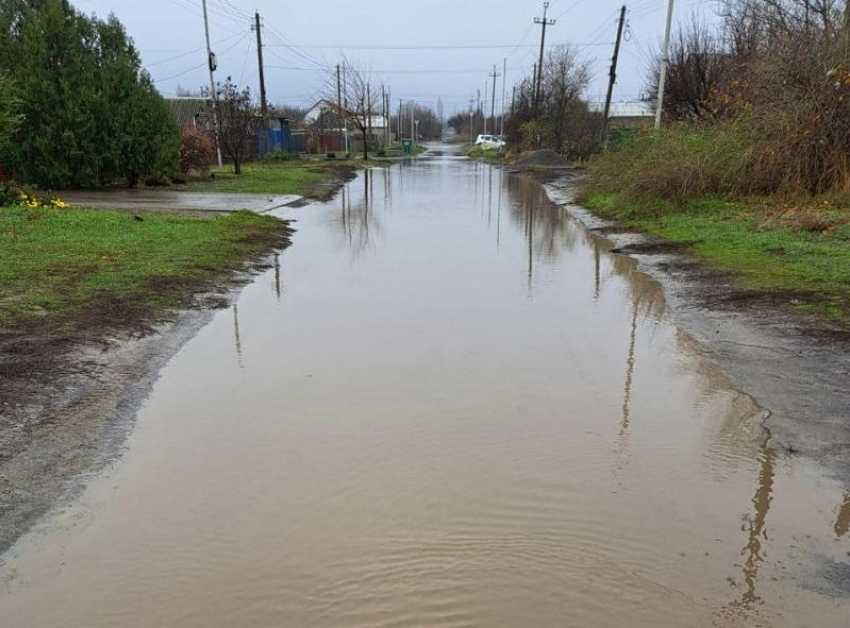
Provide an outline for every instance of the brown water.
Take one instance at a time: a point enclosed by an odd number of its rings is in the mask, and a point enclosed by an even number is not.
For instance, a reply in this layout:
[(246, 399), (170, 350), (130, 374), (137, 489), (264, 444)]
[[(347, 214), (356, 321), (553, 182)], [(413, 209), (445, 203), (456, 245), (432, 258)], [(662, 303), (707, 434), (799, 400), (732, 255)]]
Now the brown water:
[(0, 572), (0, 627), (460, 627), (534, 627), (847, 626), (850, 496), (813, 467), (764, 448), (763, 410), (729, 385), (671, 319), (659, 287), (549, 203), (541, 187), (485, 165), (439, 156), (373, 171), (353, 182), (336, 201), (285, 212), (298, 221), (294, 244), (168, 364), (141, 410), (123, 456), (63, 511), (53, 515), (11, 549)]

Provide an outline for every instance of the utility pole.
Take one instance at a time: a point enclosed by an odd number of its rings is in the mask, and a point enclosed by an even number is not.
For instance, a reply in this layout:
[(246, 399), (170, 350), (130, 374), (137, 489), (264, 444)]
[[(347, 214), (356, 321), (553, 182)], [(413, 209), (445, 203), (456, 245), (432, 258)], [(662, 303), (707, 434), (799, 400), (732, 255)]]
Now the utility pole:
[(214, 71), (217, 65), (216, 58), (211, 50), (206, 0), (202, 0), (203, 15), (210, 82), (210, 94), (213, 105), (213, 130), (216, 148), (218, 165), (222, 166), (222, 157), (219, 138), (220, 134), (218, 116), (218, 101), (214, 78)]
[(497, 78), (500, 76), (497, 72), (497, 67), (494, 63), (493, 67), (492, 80), (491, 109), (490, 117), (492, 121), (493, 127), (494, 134), (496, 129), (495, 110), (495, 106), (496, 86)]
[(263, 52), (260, 15), (255, 11), (255, 27), (256, 31), (258, 60), (261, 109), (261, 125), (263, 132), (263, 153), (268, 153), (268, 135), (267, 112), (267, 105), (264, 75)]
[(603, 147), (607, 146), (607, 133), (611, 101), (616, 78), (616, 74), (618, 59), (626, 12), (626, 7), (624, 4), (620, 10), (618, 28), (612, 61), (609, 73), (609, 81), (603, 115), (601, 140), (602, 138)]
[(338, 63), (336, 66), (337, 92), (337, 125), (339, 125), (342, 119), (342, 100), (341, 77), (341, 73), (340, 66)]
[(480, 89), (477, 89), (476, 113), (477, 116), (481, 111), (481, 94)]
[(367, 136), (364, 138), (365, 146), (364, 154), (368, 155), (369, 141), (372, 135), (372, 105), (370, 91), (370, 83), (367, 81), (367, 87), (365, 111), (366, 119)]
[(487, 81), (484, 81), (484, 105), (481, 109), (481, 114), (484, 119), (484, 135), (487, 135)]
[(470, 97), (469, 104), (469, 142), (472, 143), (473, 141), (473, 109), (474, 97)]
[(402, 138), (402, 110), (403, 112), (402, 105), (402, 99), (399, 99), (399, 103), (397, 119), (397, 125), (398, 141), (401, 142)]
[(661, 128), (664, 92), (665, 87), (666, 75), (669, 62), (669, 40), (671, 30), (674, 0), (668, 0), (668, 6), (665, 33), (663, 43), (662, 58), (659, 79), (655, 125), (656, 130)]
[(415, 101), (409, 101), (410, 109), (410, 114), (411, 136), (411, 140), (416, 144), (415, 127)]
[(386, 94), (385, 87), (382, 83), (381, 88), (381, 115), (383, 127), (381, 135), (382, 135), (382, 142), (385, 149), (387, 142), (387, 134), (388, 130), (386, 120)]
[(506, 65), (507, 59), (506, 56), (503, 60), (502, 87), (501, 111), (500, 122), (500, 136), (504, 135), (505, 106), (506, 102)]
[(547, 20), (547, 12), (549, 5), (548, 1), (544, 3), (543, 19), (535, 18), (533, 23), (542, 25), (541, 35), (541, 39), (539, 55), (537, 77), (537, 83), (534, 91), (533, 104), (533, 110), (536, 116), (538, 103), (540, 96), (544, 51), (546, 26), (555, 24), (555, 20)]
[(344, 142), (346, 157), (350, 154), (351, 150), (348, 126), (348, 117), (347, 94), (347, 86), (345, 65), (342, 68), (342, 87), (343, 99), (342, 103), (344, 119), (343, 121), (344, 131)]

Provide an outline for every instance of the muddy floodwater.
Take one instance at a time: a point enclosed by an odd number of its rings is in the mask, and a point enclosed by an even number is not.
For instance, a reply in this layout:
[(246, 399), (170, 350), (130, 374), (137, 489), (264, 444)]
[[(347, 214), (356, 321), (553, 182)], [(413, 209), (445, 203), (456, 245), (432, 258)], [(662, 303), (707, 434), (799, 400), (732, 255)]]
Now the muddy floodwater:
[(159, 375), (115, 463), (88, 478), (84, 489), (15, 544), (0, 565), (0, 626), (12, 628), (455, 627), (841, 627), (850, 625), (850, 492), (815, 465), (790, 454), (767, 450), (761, 422), (768, 411), (725, 379), (705, 351), (676, 326), (660, 287), (549, 201), (539, 184), (437, 149), (421, 158), (362, 174), (331, 201), (277, 212), (298, 222), (293, 244), (171, 360)]

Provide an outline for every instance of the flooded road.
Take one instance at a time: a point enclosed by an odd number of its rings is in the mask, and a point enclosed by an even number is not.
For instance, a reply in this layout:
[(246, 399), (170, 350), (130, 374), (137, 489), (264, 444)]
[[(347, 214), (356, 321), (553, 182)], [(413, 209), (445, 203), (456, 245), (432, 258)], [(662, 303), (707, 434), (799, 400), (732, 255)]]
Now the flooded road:
[(333, 201), (281, 212), (298, 222), (293, 244), (169, 362), (142, 408), (123, 455), (61, 512), (51, 516), (9, 550), (0, 569), (0, 626), (45, 628), (168, 627), (533, 627), (848, 626), (850, 492), (804, 461), (765, 449), (764, 409), (732, 387), (672, 320), (659, 287), (550, 203), (540, 185), (441, 152), (361, 175)]

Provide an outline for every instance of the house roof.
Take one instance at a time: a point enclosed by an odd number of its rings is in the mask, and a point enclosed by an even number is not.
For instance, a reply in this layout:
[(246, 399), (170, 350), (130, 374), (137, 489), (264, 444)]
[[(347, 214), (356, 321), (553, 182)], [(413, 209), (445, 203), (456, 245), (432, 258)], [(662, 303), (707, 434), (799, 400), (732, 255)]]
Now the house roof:
[[(650, 103), (643, 101), (622, 101), (618, 102), (612, 102), (610, 107), (609, 114), (610, 118), (630, 118), (653, 117), (655, 113)], [(604, 102), (592, 102), (587, 104), (590, 111), (601, 113), (604, 111)]]
[(180, 128), (192, 124), (197, 117), (206, 117), (209, 113), (210, 99), (199, 97), (170, 97), (165, 99), (168, 103), (175, 121)]
[[(304, 124), (311, 124), (317, 120), (323, 112), (335, 112), (337, 108), (337, 103), (325, 99), (320, 99), (305, 114), (303, 120)], [(371, 125), (373, 129), (378, 128), (383, 128), (389, 125), (387, 120), (384, 116), (371, 114)]]

